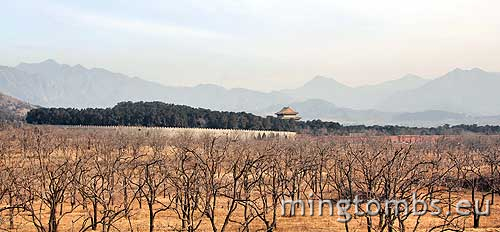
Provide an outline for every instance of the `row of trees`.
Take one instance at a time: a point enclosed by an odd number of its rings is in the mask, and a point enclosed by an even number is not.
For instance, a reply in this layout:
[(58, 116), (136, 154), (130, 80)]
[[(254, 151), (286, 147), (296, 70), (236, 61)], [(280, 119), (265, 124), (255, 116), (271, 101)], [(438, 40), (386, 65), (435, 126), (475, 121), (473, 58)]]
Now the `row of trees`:
[[(173, 137), (144, 130), (126, 134), (113, 130), (62, 129), (47, 127), (25, 127), (16, 129), (4, 128), (0, 134), (0, 214), (4, 222), (0, 228), (8, 230), (64, 231), (117, 230), (140, 231), (209, 231), (273, 231), (277, 228), (287, 228), (287, 223), (280, 223), (282, 200), (354, 199), (355, 194), (366, 200), (402, 199), (411, 203), (412, 193), (417, 192), (419, 199), (439, 199), (449, 208), (461, 197), (468, 197), (471, 202), (478, 200), (478, 209), (485, 210), (487, 200), (493, 201), (499, 185), (500, 141), (497, 137), (457, 137), (413, 144), (396, 144), (381, 138), (369, 137), (356, 139), (328, 137), (300, 137), (293, 140), (268, 139), (254, 140), (242, 140), (232, 137), (223, 137), (186, 135)], [(429, 231), (462, 230), (467, 226), (480, 227), (481, 214), (471, 207), (473, 223), (464, 223), (471, 218), (453, 214), (430, 218), (420, 216), (411, 220), (410, 214), (390, 208), (387, 215), (384, 208), (380, 214), (356, 217), (352, 222), (343, 224), (344, 230), (389, 231), (424, 230)], [(433, 220), (428, 227), (424, 220)]]
[(168, 104), (160, 102), (120, 102), (114, 108), (98, 109), (91, 108), (85, 109), (61, 108), (43, 108), (35, 109), (29, 112), (26, 119), (28, 123), (39, 124), (72, 125), (113, 125), (136, 126), (188, 127), (195, 128), (217, 128), (240, 129), (271, 130), (295, 130), (298, 124), (293, 121), (282, 120), (272, 117), (263, 118), (252, 114), (241, 112), (237, 113), (233, 112), (222, 112), (180, 105)]
[(28, 123), (37, 124), (68, 125), (109, 125), (136, 126), (182, 127), (201, 128), (249, 129), (258, 130), (295, 131), (311, 134), (330, 134), (343, 135), (355, 133), (362, 133), (394, 135), (408, 134), (413, 135), (433, 135), (473, 133), (492, 134), (500, 134), (500, 126), (488, 126), (466, 125), (450, 126), (446, 125), (434, 128), (422, 128), (399, 126), (343, 126), (335, 122), (324, 122), (320, 120), (302, 121), (281, 120), (274, 117), (261, 117), (243, 112), (222, 112), (179, 105), (168, 104), (160, 102), (122, 102), (111, 108), (102, 109), (44, 108), (33, 109), (28, 114), (26, 119)]

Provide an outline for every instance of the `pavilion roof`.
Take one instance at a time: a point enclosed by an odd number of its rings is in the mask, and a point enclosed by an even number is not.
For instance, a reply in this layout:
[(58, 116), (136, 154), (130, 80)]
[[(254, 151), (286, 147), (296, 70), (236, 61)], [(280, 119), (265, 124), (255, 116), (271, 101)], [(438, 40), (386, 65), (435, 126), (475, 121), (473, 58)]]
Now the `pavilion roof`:
[(275, 113), (278, 115), (296, 115), (299, 113), (297, 112), (290, 107), (286, 107), (282, 108), (279, 112)]

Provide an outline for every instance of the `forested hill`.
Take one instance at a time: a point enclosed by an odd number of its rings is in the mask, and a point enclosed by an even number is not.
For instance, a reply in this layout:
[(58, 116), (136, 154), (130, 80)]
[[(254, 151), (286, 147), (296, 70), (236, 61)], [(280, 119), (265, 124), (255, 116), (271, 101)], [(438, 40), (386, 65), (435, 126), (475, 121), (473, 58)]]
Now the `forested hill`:
[(246, 112), (231, 112), (217, 111), (180, 105), (168, 104), (161, 102), (122, 102), (111, 108), (102, 109), (98, 108), (77, 109), (73, 108), (41, 108), (33, 109), (27, 114), (26, 121), (32, 124), (73, 125), (131, 126), (143, 126), (205, 128), (240, 129), (261, 130), (292, 131), (313, 134), (327, 134), (346, 135), (354, 133), (363, 133), (393, 135), (430, 135), (471, 133), (492, 134), (500, 134), (500, 126), (484, 126), (470, 125), (444, 126), (428, 128), (424, 128), (397, 126), (344, 126), (335, 122), (324, 122), (320, 120), (302, 121), (281, 120), (270, 116), (264, 118)]
[[(72, 108), (42, 108), (30, 111), (27, 116), (27, 122), (34, 124), (75, 125), (108, 125), (141, 126), (175, 127), (206, 128), (242, 129), (261, 130), (277, 130), (281, 131), (296, 130), (298, 125), (304, 123), (286, 120), (282, 120), (272, 117), (263, 118), (249, 113), (241, 112), (230, 112), (212, 111), (207, 109), (197, 108), (181, 105), (168, 104), (160, 102), (122, 102), (111, 108), (102, 109), (96, 108), (89, 108), (80, 110)], [(338, 128), (341, 124), (333, 123), (331, 129)]]

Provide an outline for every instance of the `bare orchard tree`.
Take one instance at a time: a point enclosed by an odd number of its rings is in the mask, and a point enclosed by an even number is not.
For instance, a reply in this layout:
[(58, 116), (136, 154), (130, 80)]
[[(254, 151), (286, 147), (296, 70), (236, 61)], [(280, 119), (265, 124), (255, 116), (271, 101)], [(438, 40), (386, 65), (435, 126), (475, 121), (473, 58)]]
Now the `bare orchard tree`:
[[(36, 130), (28, 136), (33, 136), (29, 156), (25, 172), (20, 181), (20, 186), (19, 190), (22, 194), (23, 209), (28, 213), (29, 220), (38, 231), (44, 231), (53, 232), (57, 231), (63, 217), (72, 212), (78, 206), (72, 205), (68, 208), (62, 207), (68, 193), (69, 186), (73, 184), (74, 179), (71, 173), (78, 168), (79, 161), (74, 159), (60, 148), (67, 144), (66, 138), (54, 138), (50, 134), (40, 130)], [(44, 215), (45, 211), (49, 213), (48, 220)]]
[(479, 228), (481, 216), (487, 216), (488, 211), (484, 208), (490, 209), (491, 201), (487, 199), (494, 194), (494, 189), (491, 180), (491, 173), (490, 171), (491, 165), (486, 158), (488, 155), (488, 146), (482, 143), (481, 138), (475, 137), (471, 137), (466, 140), (464, 146), (461, 147), (462, 154), (464, 158), (460, 168), (461, 174), (460, 178), (464, 181), (464, 187), (471, 190), (471, 201), (472, 205), (470, 211), (473, 217), (473, 228)]
[(172, 202), (165, 198), (161, 199), (160, 198), (163, 192), (168, 190), (164, 188), (169, 176), (166, 163), (167, 157), (166, 150), (166, 142), (164, 137), (157, 135), (155, 135), (149, 139), (149, 146), (151, 152), (144, 157), (139, 161), (134, 169), (138, 170), (137, 177), (131, 180), (131, 182), (137, 189), (138, 193), (145, 198), (148, 207), (149, 221), (149, 232), (154, 232), (155, 228), (154, 224), (156, 216), (160, 213), (170, 209)]
[[(5, 133), (5, 131), (0, 131), (0, 206), (0, 218), (5, 211), (8, 216), (8, 224), (5, 228), (3, 223), (0, 223), (0, 230), (3, 229), (13, 230), (16, 215), (23, 209), (23, 204), (18, 197), (19, 192), (17, 188), (19, 187), (18, 177), (23, 175), (24, 166), (24, 162), (19, 162), (19, 154), (15, 151), (19, 150), (20, 145), (17, 138), (17, 133)], [(5, 219), (1, 218), (2, 222)]]
[[(239, 231), (244, 231), (246, 232), (251, 231), (251, 225), (254, 220), (261, 216), (262, 212), (254, 210), (258, 207), (259, 201), (262, 198), (257, 195), (253, 194), (257, 189), (264, 175), (263, 170), (267, 169), (266, 163), (268, 156), (266, 153), (255, 152), (253, 148), (256, 144), (251, 141), (243, 140), (238, 143), (233, 149), (232, 152), (235, 157), (241, 158), (240, 162), (235, 162), (231, 164), (231, 168), (233, 171), (233, 177), (232, 192), (230, 191), (224, 196), (230, 199), (234, 200), (241, 206), (243, 213), (243, 220), (235, 220), (230, 218), (230, 221), (239, 224)], [(239, 178), (241, 181), (237, 182)]]
[(478, 147), (480, 156), (485, 166), (487, 166), (487, 170), (486, 170), (488, 177), (486, 180), (492, 191), (491, 196), (491, 205), (493, 205), (495, 201), (495, 194), (500, 193), (498, 190), (500, 187), (499, 178), (500, 180), (500, 139), (497, 137), (487, 137), (485, 136), (480, 139)]
[[(240, 146), (242, 142), (230, 136), (225, 136), (221, 138), (210, 136), (201, 138), (200, 144), (203, 145), (198, 149), (191, 149), (187, 152), (194, 154), (200, 166), (202, 175), (205, 177), (201, 182), (203, 200), (201, 201), (200, 208), (209, 220), (213, 231), (225, 231), (232, 220), (232, 216), (240, 204), (245, 201), (244, 196), (244, 180), (249, 168), (253, 166), (261, 157), (253, 157), (246, 147)], [(223, 204), (225, 208), (222, 214), (216, 212), (220, 204)], [(218, 227), (217, 222), (219, 215), (223, 223)]]
[[(117, 195), (119, 194), (121, 189), (130, 188), (129, 182), (123, 183), (121, 187), (118, 180), (131, 178), (132, 173), (124, 170), (128, 169), (133, 170), (136, 161), (140, 158), (140, 154), (126, 152), (128, 147), (126, 138), (117, 136), (117, 140), (108, 139), (100, 137), (89, 137), (88, 147), (81, 154), (85, 164), (75, 176), (81, 198), (80, 201), (87, 213), (87, 217), (85, 217), (79, 231), (96, 230), (99, 224), (104, 232), (115, 228), (114, 223), (123, 218), (127, 218), (132, 203), (136, 198), (136, 194), (119, 199)], [(128, 229), (132, 230), (132, 227)]]
[(277, 227), (277, 220), (279, 204), (283, 196), (282, 187), (285, 184), (281, 182), (280, 174), (281, 158), (285, 149), (283, 148), (282, 143), (278, 140), (265, 140), (267, 141), (255, 143), (255, 151), (259, 157), (264, 158), (259, 162), (255, 163), (253, 170), (256, 182), (255, 191), (258, 198), (254, 199), (252, 203), (247, 205), (253, 210), (253, 215), (257, 216), (264, 224), (267, 232), (274, 231)]
[(200, 201), (202, 201), (201, 194), (201, 189), (202, 179), (206, 177), (202, 175), (200, 164), (192, 151), (196, 149), (196, 145), (191, 142), (194, 140), (191, 135), (183, 135), (175, 140), (174, 144), (171, 151), (172, 155), (168, 157), (167, 167), (169, 172), (168, 177), (168, 185), (171, 191), (168, 192), (167, 197), (172, 203), (172, 209), (175, 213), (180, 221), (180, 227), (174, 226), (173, 230), (192, 232), (198, 230), (204, 216), (204, 210), (200, 211)]
[[(353, 182), (357, 190), (364, 195), (363, 198), (370, 199), (378, 199), (379, 195), (383, 190), (383, 182), (382, 175), (385, 168), (385, 162), (382, 160), (386, 150), (385, 144), (376, 143), (364, 140), (353, 144), (349, 144), (347, 147), (349, 156), (354, 157), (356, 164), (354, 168), (357, 179)], [(384, 223), (383, 215), (379, 214), (378, 217), (378, 226), (374, 221), (374, 216), (365, 213), (367, 231), (370, 232), (373, 230), (377, 231), (381, 229)]]
[[(330, 161), (327, 166), (326, 173), (326, 179), (327, 187), (332, 190), (335, 194), (330, 196), (330, 199), (338, 200), (343, 199), (354, 201), (354, 195), (363, 192), (356, 192), (354, 187), (355, 169), (356, 156), (355, 156), (350, 147), (344, 144), (335, 151), (330, 151), (331, 154), (328, 156)], [(349, 231), (349, 226), (348, 222), (344, 222), (344, 227), (347, 232)], [(347, 215), (344, 215), (345, 220)]]

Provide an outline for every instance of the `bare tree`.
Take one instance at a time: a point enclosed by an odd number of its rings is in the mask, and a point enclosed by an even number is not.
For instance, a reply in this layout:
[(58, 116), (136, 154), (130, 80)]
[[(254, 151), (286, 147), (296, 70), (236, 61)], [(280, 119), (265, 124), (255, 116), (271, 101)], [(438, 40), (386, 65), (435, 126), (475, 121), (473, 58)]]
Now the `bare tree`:
[[(33, 136), (32, 153), (28, 159), (29, 165), (22, 180), (20, 181), (23, 194), (22, 196), (23, 208), (28, 214), (32, 223), (38, 231), (43, 231), (54, 232), (58, 230), (58, 227), (63, 217), (72, 212), (77, 207), (72, 205), (69, 209), (65, 209), (61, 206), (64, 202), (68, 187), (73, 183), (73, 177), (70, 173), (78, 166), (78, 161), (74, 160), (60, 149), (67, 141), (63, 138), (54, 138), (40, 130), (35, 130), (31, 136)], [(47, 223), (43, 222), (44, 219), (43, 214), (46, 209), (49, 213), (49, 217)]]
[(174, 228), (175, 230), (192, 232), (197, 230), (200, 225), (205, 211), (199, 211), (199, 205), (201, 200), (201, 181), (204, 176), (203, 176), (197, 159), (191, 151), (195, 149), (195, 145), (190, 143), (194, 138), (184, 135), (176, 140), (172, 153), (172, 157), (168, 160), (171, 165), (169, 168), (170, 173), (168, 176), (168, 180), (169, 186), (172, 186), (172, 194), (168, 194), (168, 197), (172, 203), (172, 209), (175, 213), (181, 222), (181, 228)]
[(149, 147), (152, 151), (152, 154), (147, 155), (140, 161), (135, 169), (139, 170), (137, 181), (132, 180), (132, 184), (134, 184), (138, 190), (140, 195), (144, 197), (148, 206), (149, 220), (149, 231), (154, 232), (154, 222), (157, 215), (169, 209), (172, 203), (171, 201), (160, 200), (161, 193), (168, 190), (164, 188), (164, 184), (167, 180), (169, 176), (168, 170), (166, 170), (166, 147), (165, 149), (166, 143), (165, 138), (156, 136), (150, 139)]

